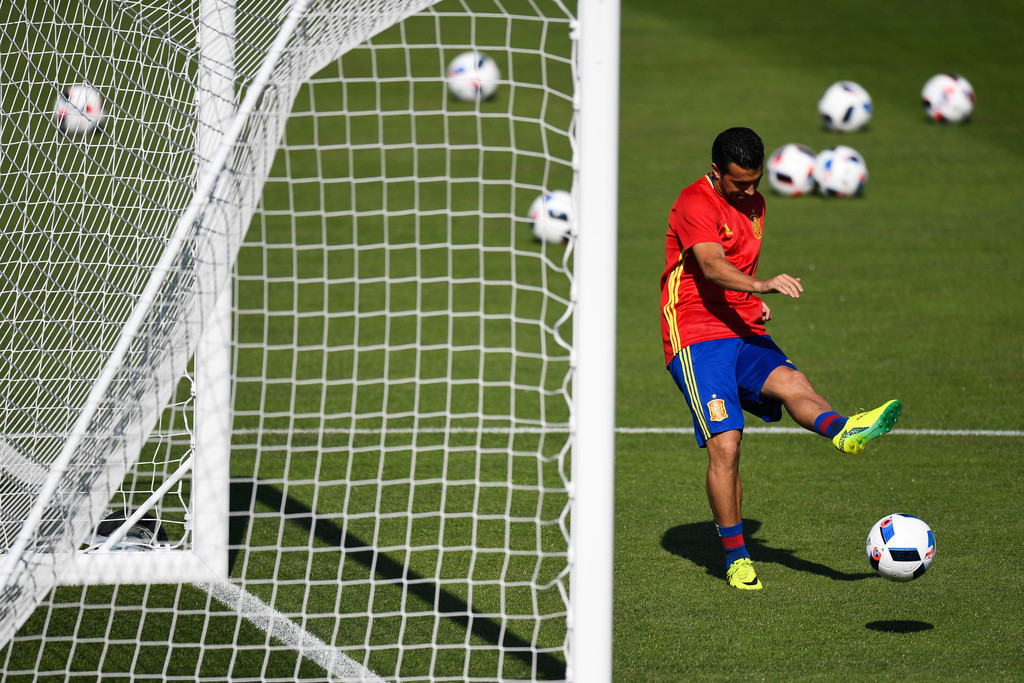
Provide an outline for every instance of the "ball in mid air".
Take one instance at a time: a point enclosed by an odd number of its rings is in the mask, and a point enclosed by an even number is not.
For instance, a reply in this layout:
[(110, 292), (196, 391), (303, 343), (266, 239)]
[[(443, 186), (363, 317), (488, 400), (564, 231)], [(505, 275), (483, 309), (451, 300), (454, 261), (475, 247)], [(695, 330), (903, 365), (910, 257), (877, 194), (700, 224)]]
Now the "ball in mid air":
[(482, 52), (472, 51), (459, 54), (449, 63), (446, 78), (450, 94), (458, 100), (467, 101), (481, 100), (493, 97), (497, 90), (501, 76), (499, 68), (493, 58)]
[(106, 104), (104, 98), (100, 92), (91, 86), (83, 84), (77, 84), (66, 87), (58, 96), (55, 108), (55, 114), (58, 126), (61, 131), (69, 135), (86, 135), (94, 133), (102, 127), (106, 120)]
[(574, 213), (571, 194), (562, 190), (554, 190), (538, 196), (531, 205), (528, 214), (532, 232), (537, 240), (547, 243), (563, 243), (568, 241), (574, 232), (573, 217)]
[(878, 574), (888, 579), (899, 582), (911, 581), (923, 575), (931, 565), (935, 557), (936, 547), (933, 531), (924, 521), (914, 516), (903, 513), (895, 513), (882, 518), (870, 528), (866, 543), (866, 550), (869, 563)]

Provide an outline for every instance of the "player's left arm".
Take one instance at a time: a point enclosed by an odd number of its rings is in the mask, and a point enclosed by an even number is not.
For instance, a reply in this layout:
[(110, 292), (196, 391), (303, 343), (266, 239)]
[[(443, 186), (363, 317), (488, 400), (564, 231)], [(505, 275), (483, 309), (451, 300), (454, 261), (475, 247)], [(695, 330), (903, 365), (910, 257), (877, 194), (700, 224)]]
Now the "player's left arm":
[(721, 244), (717, 242), (700, 242), (693, 245), (691, 250), (705, 278), (715, 284), (728, 290), (758, 294), (780, 293), (798, 299), (803, 289), (800, 279), (784, 273), (765, 280), (748, 275), (737, 268), (728, 260)]

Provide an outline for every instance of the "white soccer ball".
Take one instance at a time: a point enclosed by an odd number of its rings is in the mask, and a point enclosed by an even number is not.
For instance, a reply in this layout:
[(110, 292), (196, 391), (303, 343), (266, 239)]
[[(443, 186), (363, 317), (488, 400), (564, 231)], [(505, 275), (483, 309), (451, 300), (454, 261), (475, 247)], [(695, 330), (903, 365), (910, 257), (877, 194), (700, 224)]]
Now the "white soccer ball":
[(922, 90), (921, 95), (924, 111), (929, 118), (939, 122), (952, 123), (966, 122), (972, 115), (975, 104), (975, 93), (972, 86), (964, 77), (957, 74), (942, 73), (934, 76), (926, 82)]
[(573, 232), (573, 217), (574, 213), (571, 195), (567, 192), (562, 190), (556, 190), (539, 195), (531, 205), (528, 215), (534, 236), (541, 242), (552, 243), (563, 243), (569, 240)]
[(106, 121), (105, 101), (101, 93), (93, 87), (83, 84), (69, 85), (59, 94), (55, 107), (55, 113), (58, 126), (62, 132), (71, 135), (85, 135), (95, 133)]
[(867, 181), (868, 173), (866, 163), (861, 155), (851, 147), (841, 145), (823, 151), (818, 154), (815, 161), (813, 176), (820, 194), (831, 197), (843, 198), (855, 196), (861, 193)]
[(473, 51), (459, 54), (450, 63), (447, 70), (447, 81), (449, 90), (454, 97), (460, 100), (467, 101), (490, 98), (496, 93), (501, 76), (500, 71), (494, 59), (485, 53)]
[(869, 563), (878, 574), (893, 581), (904, 582), (918, 578), (930, 567), (935, 557), (936, 549), (934, 535), (930, 527), (919, 518), (903, 513), (897, 513), (885, 516), (872, 526), (867, 537), (866, 550)]
[(818, 112), (826, 127), (837, 131), (850, 132), (864, 128), (870, 120), (873, 112), (871, 97), (863, 87), (852, 81), (844, 81), (835, 82), (825, 90), (818, 103)]
[(767, 167), (768, 179), (773, 190), (780, 194), (790, 196), (799, 196), (813, 191), (815, 187), (813, 172), (816, 159), (816, 153), (807, 146), (796, 143), (789, 143), (775, 150), (768, 158)]

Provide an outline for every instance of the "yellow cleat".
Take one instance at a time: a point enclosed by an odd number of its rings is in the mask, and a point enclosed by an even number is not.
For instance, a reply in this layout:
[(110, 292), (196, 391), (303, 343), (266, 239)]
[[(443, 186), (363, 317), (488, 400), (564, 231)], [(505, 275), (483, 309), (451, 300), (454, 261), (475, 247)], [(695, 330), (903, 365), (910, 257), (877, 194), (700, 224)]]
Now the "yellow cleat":
[(727, 570), (726, 578), (729, 585), (740, 590), (759, 590), (764, 587), (756, 575), (750, 558), (741, 558), (734, 561)]
[(900, 400), (891, 400), (871, 411), (851, 416), (842, 430), (832, 439), (833, 443), (838, 450), (848, 453), (859, 453), (865, 446), (867, 442), (889, 432), (892, 428), (900, 415), (902, 407)]

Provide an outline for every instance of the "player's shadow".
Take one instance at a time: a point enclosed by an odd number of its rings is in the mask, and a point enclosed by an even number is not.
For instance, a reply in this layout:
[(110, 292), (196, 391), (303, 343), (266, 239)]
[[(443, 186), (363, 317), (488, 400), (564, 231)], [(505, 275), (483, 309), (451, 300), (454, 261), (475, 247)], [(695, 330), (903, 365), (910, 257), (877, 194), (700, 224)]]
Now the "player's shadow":
[[(704, 568), (708, 574), (721, 579), (725, 579), (725, 569), (722, 548), (713, 522), (706, 521), (676, 526), (666, 531), (662, 538), (662, 547), (666, 550)], [(744, 540), (747, 550), (756, 563), (775, 563), (797, 571), (812, 573), (837, 581), (854, 581), (874, 577), (874, 573), (846, 573), (820, 563), (802, 559), (791, 550), (772, 547), (757, 538), (756, 534), (762, 525), (758, 520), (743, 519)]]

